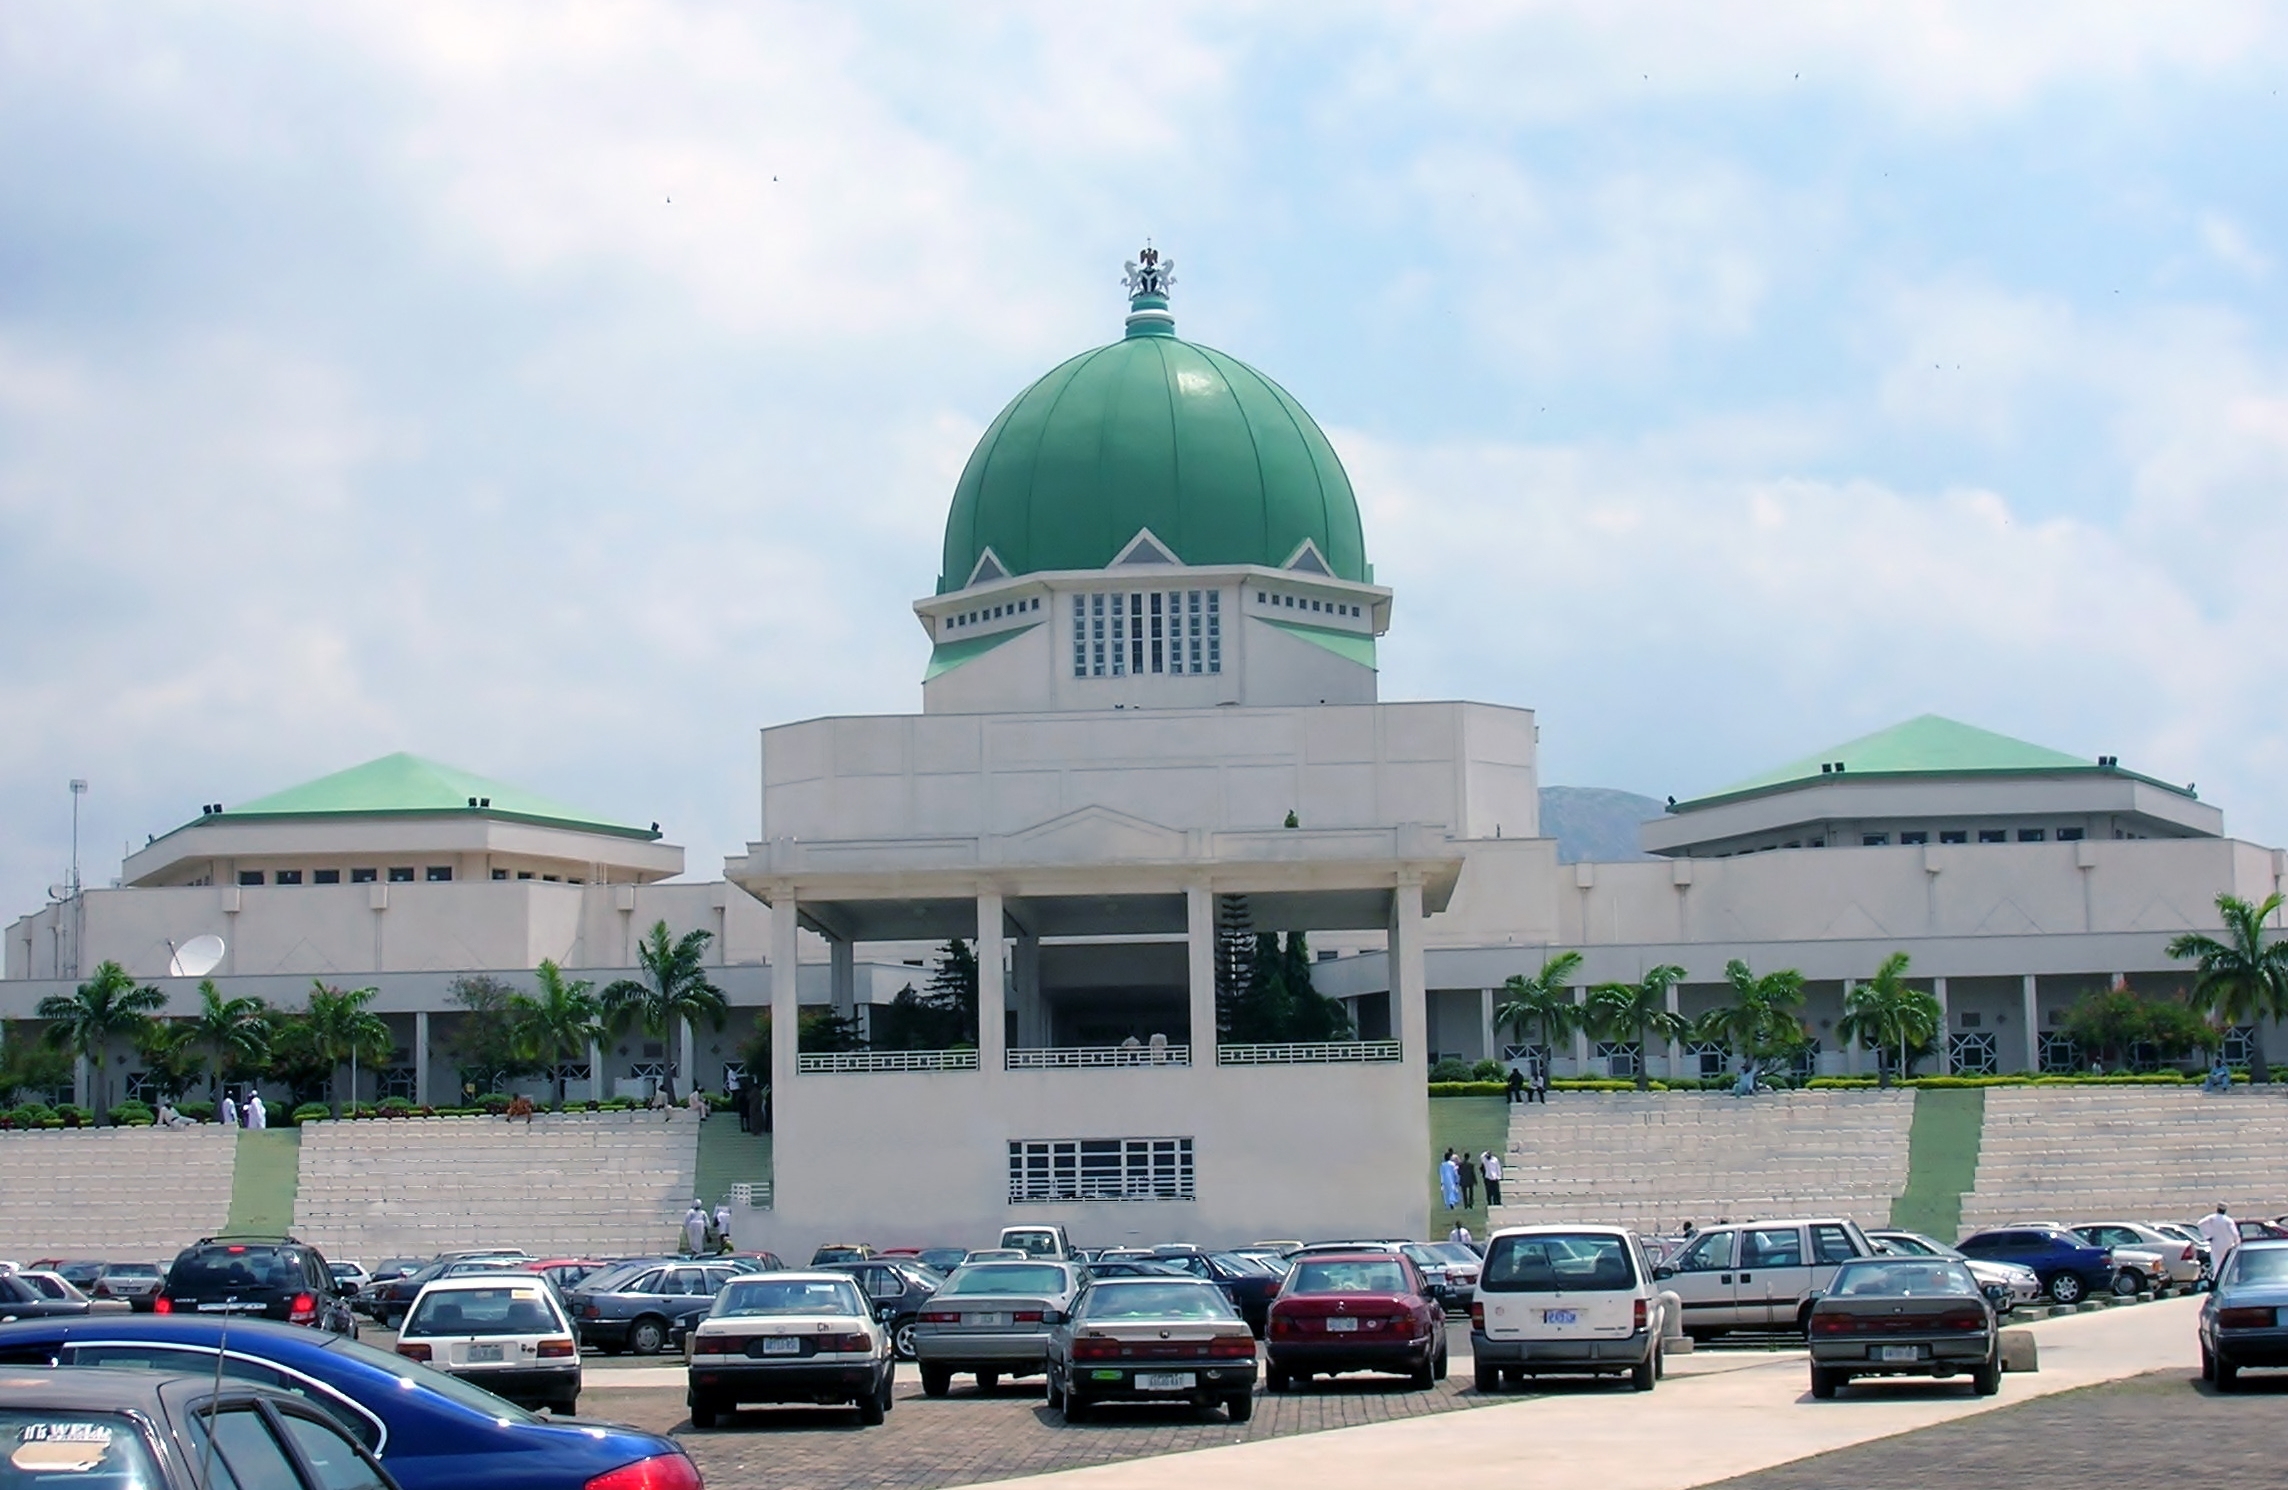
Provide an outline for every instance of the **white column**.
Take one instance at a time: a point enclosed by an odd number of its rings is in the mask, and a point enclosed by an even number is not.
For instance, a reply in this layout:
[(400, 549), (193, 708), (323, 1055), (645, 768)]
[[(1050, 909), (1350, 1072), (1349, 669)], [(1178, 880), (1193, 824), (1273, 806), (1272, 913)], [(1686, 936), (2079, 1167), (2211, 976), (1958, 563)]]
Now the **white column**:
[(793, 886), (784, 884), (773, 889), (769, 956), (771, 977), (772, 1044), (769, 1079), (774, 1126), (782, 1131), (793, 1093), (796, 1076), (799, 1031), (798, 936), (798, 907)]
[(2040, 1029), (2037, 981), (2035, 974), (2025, 974), (2022, 980), (2022, 1003), (2026, 1056), (2025, 1071), (2038, 1073), (2041, 1067), (2040, 1054), (2041, 1033)]
[[(1861, 1057), (1862, 1047), (1855, 1034), (1846, 1046), (1846, 1074), (1855, 1076), (1861, 1074)], [(1847, 1010), (1849, 997), (1855, 986), (1854, 980), (1844, 979), (1841, 984), (1843, 1005)]]
[[(1667, 1075), (1673, 1078), (1678, 1074), (1683, 1059), (1681, 1043), (1673, 1039), (1667, 1042)], [(1680, 1014), (1680, 988), (1672, 983), (1666, 991), (1665, 1006), (1670, 1015)], [(1690, 861), (1677, 861), (1681, 864)]]
[[(1577, 1020), (1573, 1036), (1573, 1056), (1576, 1076), (1586, 1076), (1591, 1074), (1588, 1068), (1589, 1058), (1589, 1039), (1587, 1031)], [(1573, 999), (1577, 1009), (1585, 1008), (1588, 990), (1587, 985), (1580, 985), (1573, 988)]]
[(1195, 1066), (1213, 1065), (1216, 1040), (1216, 933), (1214, 896), (1206, 885), (1186, 887), (1187, 951), (1187, 975), (1191, 1057)]
[(430, 1104), (430, 1017), (428, 1011), (416, 1011), (414, 1024), (415, 1104), (423, 1106)]
[(1480, 1007), (1481, 1059), (1496, 1060), (1499, 1048), (1494, 1023), (1496, 1004), (1496, 989), (1480, 989)]
[(588, 1056), (591, 1069), (590, 1086), (590, 1100), (601, 1102), (604, 1096), (604, 1053), (601, 1041), (591, 1039), (588, 1043)]
[(839, 937), (829, 937), (831, 999), (834, 1013), (841, 1018), (855, 1018), (855, 947), (852, 941)]
[(698, 1088), (694, 1030), (688, 1018), (678, 1020), (680, 1031), (678, 1059), (679, 1097), (688, 1097), (689, 1093)]
[(1933, 991), (1939, 1010), (1936, 1062), (1937, 1073), (1943, 1075), (1952, 1074), (1951, 1053), (1951, 1022), (1947, 980), (1943, 977), (1933, 978)]
[(1401, 1060), (1426, 1073), (1428, 1065), (1427, 997), (1422, 930), (1422, 889), (1419, 876), (1403, 876), (1394, 892), (1389, 933), (1389, 963), (1394, 1030), (1401, 1041)]
[(984, 889), (976, 895), (977, 923), (976, 955), (978, 968), (978, 1050), (981, 1070), (998, 1073), (1004, 1069), (1006, 1042), (1005, 1013), (1007, 1005), (1004, 938), (1005, 932), (1004, 898), (997, 889)]
[(1040, 983), (1040, 942), (1037, 935), (1020, 929), (1014, 941), (1012, 955), (1015, 1002), (1019, 1015), (1020, 1044), (1038, 1047), (1051, 1044)]

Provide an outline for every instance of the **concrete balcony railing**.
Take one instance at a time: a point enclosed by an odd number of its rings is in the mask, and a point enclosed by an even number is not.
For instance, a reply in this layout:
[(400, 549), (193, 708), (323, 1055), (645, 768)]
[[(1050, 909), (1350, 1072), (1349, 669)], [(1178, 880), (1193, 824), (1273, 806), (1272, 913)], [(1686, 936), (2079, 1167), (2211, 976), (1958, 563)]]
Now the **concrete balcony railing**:
[(1217, 1064), (1225, 1066), (1312, 1064), (1374, 1064), (1399, 1062), (1402, 1057), (1401, 1041), (1393, 1040), (1302, 1042), (1249, 1044), (1226, 1044), (1217, 1046)]
[(979, 1054), (975, 1048), (946, 1050), (878, 1051), (852, 1051), (799, 1054), (797, 1068), (799, 1074), (836, 1074), (892, 1072), (932, 1072), (974, 1070), (979, 1069)]
[(1013, 1048), (1005, 1051), (1005, 1069), (1012, 1070), (1175, 1066), (1188, 1067), (1191, 1063), (1190, 1045), (1160, 1044), (1161, 1045)]

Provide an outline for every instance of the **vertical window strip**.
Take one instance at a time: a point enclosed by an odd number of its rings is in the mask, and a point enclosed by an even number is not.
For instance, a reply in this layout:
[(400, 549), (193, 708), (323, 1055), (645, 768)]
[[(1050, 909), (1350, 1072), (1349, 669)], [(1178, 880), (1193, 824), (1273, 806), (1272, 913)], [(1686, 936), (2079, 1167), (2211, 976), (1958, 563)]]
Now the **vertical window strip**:
[(1212, 674), (1221, 673), (1220, 592), (1211, 590), (1206, 595), (1207, 671)]
[(1125, 606), (1125, 596), (1115, 592), (1110, 598), (1110, 672), (1112, 676), (1124, 676), (1126, 669)]
[(1150, 641), (1152, 673), (1156, 675), (1164, 672), (1164, 594), (1160, 592), (1151, 592), (1151, 630)]
[(1091, 675), (1100, 677), (1105, 675), (1105, 596), (1100, 593), (1091, 596)]
[(1132, 593), (1130, 597), (1130, 672), (1135, 675), (1142, 675), (1145, 671), (1144, 600), (1143, 593)]
[(1085, 595), (1076, 594), (1073, 598), (1073, 677), (1086, 677), (1086, 620), (1087, 600)]

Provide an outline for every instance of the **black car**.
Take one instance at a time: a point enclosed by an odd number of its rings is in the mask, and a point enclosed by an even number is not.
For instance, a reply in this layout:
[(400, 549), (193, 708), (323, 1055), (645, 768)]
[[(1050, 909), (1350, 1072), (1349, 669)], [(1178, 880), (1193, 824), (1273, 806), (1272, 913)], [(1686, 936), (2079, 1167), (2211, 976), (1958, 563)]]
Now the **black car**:
[(383, 1281), (370, 1282), (351, 1296), (348, 1303), (353, 1312), (366, 1314), (384, 1328), (394, 1329), (401, 1324), (424, 1285), (435, 1279), (478, 1273), (525, 1270), (524, 1260), (495, 1255), (485, 1256), (450, 1255), (403, 1275)]
[(0, 1322), (82, 1315), (90, 1313), (91, 1305), (87, 1298), (65, 1299), (51, 1297), (26, 1280), (13, 1274), (0, 1274)]
[(256, 1316), (355, 1337), (357, 1323), (322, 1253), (290, 1236), (263, 1239), (205, 1238), (177, 1255), (152, 1305), (157, 1314)]
[(0, 1380), (0, 1444), (9, 1445), (9, 1457), (0, 1463), (0, 1482), (12, 1486), (134, 1487), (138, 1490), (195, 1490), (230, 1484), (264, 1490), (398, 1490), (389, 1473), (323, 1409), (291, 1392), (230, 1379), (219, 1385), (209, 1374), (174, 1374), (141, 1370), (67, 1368), (13, 1373)]
[(847, 1274), (855, 1277), (874, 1312), (890, 1333), (896, 1359), (914, 1361), (913, 1327), (923, 1304), (944, 1281), (944, 1276), (906, 1259), (875, 1258), (863, 1261), (826, 1264), (819, 1271)]
[(1227, 1252), (1209, 1252), (1197, 1247), (1170, 1245), (1153, 1248), (1149, 1260), (1181, 1271), (1218, 1285), (1245, 1319), (1257, 1337), (1262, 1338), (1268, 1326), (1269, 1307), (1284, 1281), (1284, 1273), (1253, 1258)]

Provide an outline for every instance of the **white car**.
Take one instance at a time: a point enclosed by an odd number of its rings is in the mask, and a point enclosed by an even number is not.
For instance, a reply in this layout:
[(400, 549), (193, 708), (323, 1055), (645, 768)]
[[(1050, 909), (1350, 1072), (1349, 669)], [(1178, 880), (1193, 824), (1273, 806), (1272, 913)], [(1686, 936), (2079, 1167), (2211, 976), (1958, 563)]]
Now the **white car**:
[(572, 1325), (546, 1281), (534, 1275), (495, 1273), (436, 1278), (421, 1288), (399, 1329), (396, 1353), (482, 1387), (523, 1406), (545, 1407), (560, 1417), (574, 1414), (582, 1384), (581, 1363)]
[(1490, 1238), (1470, 1310), (1476, 1389), (1489, 1394), (1507, 1383), (1538, 1374), (1626, 1374), (1637, 1391), (1651, 1391), (1664, 1370), (1664, 1340), (1681, 1332), (1678, 1296), (1660, 1287), (1667, 1270), (1655, 1266), (1641, 1240), (1630, 1229), (1608, 1225), (1549, 1225), (1501, 1229)]
[(1972, 1259), (1924, 1234), (1901, 1230), (1888, 1229), (1866, 1232), (1868, 1238), (1885, 1255), (1947, 1258), (1963, 1262), (1980, 1286), (1998, 1285), (2008, 1290), (2006, 1301), (1996, 1304), (1997, 1312), (2006, 1314), (2019, 1306), (2033, 1303), (2044, 1293), (2040, 1277), (2033, 1269), (2014, 1263), (1985, 1259)]
[(345, 1293), (353, 1293), (365, 1287), (371, 1280), (371, 1275), (361, 1262), (333, 1260), (328, 1265), (330, 1272)]
[(687, 1400), (693, 1428), (708, 1429), (747, 1403), (853, 1404), (862, 1426), (880, 1425), (892, 1405), (895, 1356), (889, 1331), (877, 1320), (851, 1274), (831, 1272), (773, 1272), (736, 1277), (718, 1293), (711, 1309), (686, 1336)]
[[(2151, 1286), (2191, 1288), (2199, 1282), (2204, 1270), (2200, 1247), (2146, 1223), (2115, 1221), (2077, 1223), (2071, 1230), (2087, 1241), (2113, 1250), (2124, 1282), (2133, 1285), (2122, 1290), (2133, 1294)], [(2137, 1254), (2154, 1254), (2154, 1266), (2147, 1266)]]

